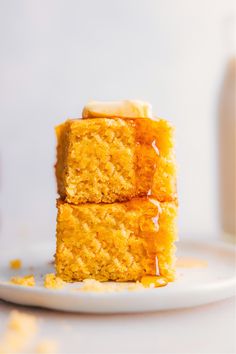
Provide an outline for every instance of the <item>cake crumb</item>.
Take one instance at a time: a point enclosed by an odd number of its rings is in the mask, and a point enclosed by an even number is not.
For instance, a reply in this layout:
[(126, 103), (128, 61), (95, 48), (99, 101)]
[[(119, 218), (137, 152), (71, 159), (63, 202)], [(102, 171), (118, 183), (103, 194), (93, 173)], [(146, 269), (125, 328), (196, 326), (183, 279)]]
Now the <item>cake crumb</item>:
[(100, 282), (94, 279), (85, 279), (82, 286), (78, 289), (79, 291), (88, 292), (114, 292), (118, 292), (126, 290), (133, 291), (144, 289), (143, 285), (142, 284), (138, 282), (134, 283), (124, 283), (104, 282)]
[(42, 340), (36, 347), (35, 352), (37, 354), (53, 354), (57, 352), (58, 347), (58, 343), (55, 341), (47, 339), (44, 339), (46, 340)]
[(9, 354), (22, 352), (26, 348), (30, 342), (35, 336), (38, 329), (37, 324), (36, 318), (35, 316), (20, 312), (16, 310), (12, 310), (10, 314), (7, 326), (5, 333), (0, 341), (0, 354)]
[(44, 278), (44, 286), (45, 288), (54, 289), (59, 289), (63, 288), (63, 287), (65, 283), (60, 277), (58, 277), (53, 273), (48, 273), (50, 274), (46, 274)]
[(15, 269), (16, 270), (21, 268), (22, 266), (22, 261), (19, 259), (14, 259), (10, 261), (9, 264), (9, 265), (11, 269)]
[(134, 282), (136, 283), (129, 283), (127, 286), (127, 290), (131, 291), (142, 290), (144, 288), (143, 284), (139, 282)]
[(21, 276), (13, 277), (10, 279), (10, 283), (17, 285), (26, 286), (35, 286), (35, 280), (34, 275), (25, 275), (27, 276), (19, 277)]

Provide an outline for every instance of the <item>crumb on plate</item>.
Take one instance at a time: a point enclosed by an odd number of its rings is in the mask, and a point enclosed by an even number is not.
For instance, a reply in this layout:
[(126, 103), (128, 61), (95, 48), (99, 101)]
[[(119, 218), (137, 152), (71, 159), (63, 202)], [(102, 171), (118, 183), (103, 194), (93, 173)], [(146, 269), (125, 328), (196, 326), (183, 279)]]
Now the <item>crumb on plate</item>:
[(59, 289), (63, 288), (63, 287), (65, 283), (60, 277), (58, 277), (53, 273), (48, 273), (50, 274), (46, 274), (44, 278), (44, 287), (46, 288), (55, 289)]
[(122, 283), (116, 282), (118, 283), (112, 282), (101, 282), (94, 279), (85, 279), (83, 282), (81, 287), (76, 289), (77, 290), (85, 292), (118, 292), (126, 290), (131, 291), (144, 290), (142, 289), (149, 288), (153, 288), (160, 287), (164, 286), (168, 284), (168, 281), (162, 276), (146, 276), (142, 277), (141, 282), (130, 282)]
[(83, 282), (82, 286), (78, 289), (77, 290), (85, 292), (117, 292), (126, 290), (133, 291), (144, 289), (143, 285), (141, 283), (137, 282), (123, 283), (105, 282), (101, 282), (94, 279), (85, 279)]
[(28, 286), (35, 286), (35, 280), (34, 275), (27, 275), (25, 276), (20, 277), (20, 276), (13, 277), (10, 279), (10, 283), (17, 285)]
[(22, 267), (22, 261), (19, 259), (12, 259), (11, 261), (10, 259), (9, 265), (11, 269), (16, 269), (14, 270), (19, 269)]

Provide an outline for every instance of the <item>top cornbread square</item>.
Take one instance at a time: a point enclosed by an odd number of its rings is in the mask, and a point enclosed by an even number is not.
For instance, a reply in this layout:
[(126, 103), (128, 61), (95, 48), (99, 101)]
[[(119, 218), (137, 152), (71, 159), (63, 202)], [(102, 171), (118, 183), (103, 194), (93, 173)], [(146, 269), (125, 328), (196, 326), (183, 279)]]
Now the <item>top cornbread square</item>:
[(82, 119), (68, 120), (56, 128), (58, 142), (57, 153), (56, 174), (59, 194), (62, 199), (70, 203), (76, 204), (89, 202), (98, 203), (110, 203), (129, 200), (135, 197), (140, 197), (151, 195), (160, 201), (171, 201), (176, 199), (176, 174), (173, 135), (173, 128), (166, 120), (159, 120), (155, 121), (147, 118), (126, 119), (116, 118), (95, 118), (91, 119)]

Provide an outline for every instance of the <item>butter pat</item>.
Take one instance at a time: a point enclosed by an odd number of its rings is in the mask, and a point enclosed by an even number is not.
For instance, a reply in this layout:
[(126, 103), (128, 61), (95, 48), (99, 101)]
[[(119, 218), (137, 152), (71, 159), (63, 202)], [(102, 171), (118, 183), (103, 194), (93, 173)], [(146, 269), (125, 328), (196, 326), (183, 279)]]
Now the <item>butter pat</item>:
[(100, 118), (98, 117), (105, 118), (113, 117), (128, 118), (152, 118), (152, 107), (149, 103), (137, 100), (125, 100), (123, 101), (112, 101), (108, 102), (94, 101), (89, 102), (84, 108), (82, 114), (82, 118)]

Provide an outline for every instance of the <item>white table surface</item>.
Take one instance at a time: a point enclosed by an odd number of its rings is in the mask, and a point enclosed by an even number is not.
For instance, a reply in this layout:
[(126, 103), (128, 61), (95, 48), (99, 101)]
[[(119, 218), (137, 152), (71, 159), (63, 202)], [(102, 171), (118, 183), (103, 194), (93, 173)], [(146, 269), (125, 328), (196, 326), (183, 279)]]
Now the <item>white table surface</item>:
[(236, 321), (236, 299), (232, 298), (224, 301), (190, 309), (128, 315), (87, 315), (56, 312), (49, 310), (22, 307), (0, 301), (0, 333), (3, 332), (9, 312), (13, 309), (18, 308), (18, 310), (34, 314), (39, 320), (40, 328), (39, 339), (52, 339), (58, 341), (59, 345), (59, 353), (67, 354), (72, 353), (174, 353), (188, 354), (195, 353), (199, 354), (222, 353), (236, 353), (235, 335)]

